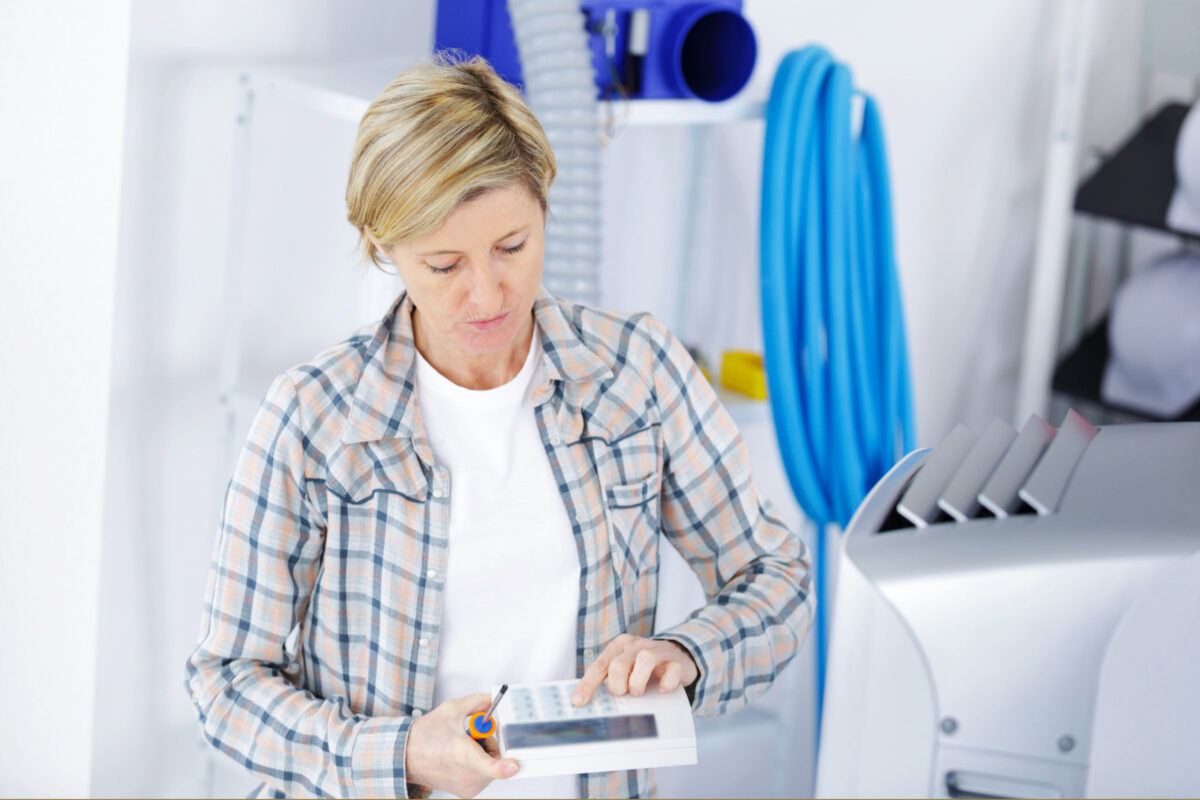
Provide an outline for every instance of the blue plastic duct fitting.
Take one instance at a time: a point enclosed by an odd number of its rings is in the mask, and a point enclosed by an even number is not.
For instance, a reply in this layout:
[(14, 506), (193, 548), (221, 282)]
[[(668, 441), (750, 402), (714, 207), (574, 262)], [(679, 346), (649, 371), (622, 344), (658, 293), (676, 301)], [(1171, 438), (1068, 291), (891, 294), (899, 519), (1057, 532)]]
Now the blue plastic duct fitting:
[(703, 3), (685, 5), (672, 12), (661, 25), (661, 33), (656, 40), (653, 16), (651, 20), (651, 42), (658, 41), (664, 87), (664, 93), (660, 95), (656, 81), (647, 76), (648, 84), (640, 96), (691, 97), (715, 102), (726, 100), (738, 93), (748, 81), (753, 70), (757, 49), (753, 30), (741, 14), (739, 1), (732, 8), (729, 4)]
[(914, 443), (915, 435), (904, 323), (894, 255), (890, 192), (882, 123), (874, 99), (864, 94), (861, 133), (856, 139), (851, 133), (851, 72), (816, 45), (786, 54), (777, 70), (766, 112), (761, 219), (761, 284), (766, 368), (771, 405), (785, 471), (799, 504), (816, 526), (815, 553), (818, 719), (822, 700), (828, 632), (825, 527), (832, 522), (844, 527), (871, 487)]
[[(617, 96), (617, 80), (624, 88), (636, 82), (637, 90), (629, 96), (644, 99), (696, 98), (715, 102), (731, 98), (747, 84), (755, 64), (757, 48), (754, 32), (742, 14), (742, 0), (709, 0), (705, 2), (682, 2), (678, 0), (582, 0), (580, 26), (588, 30), (599, 97)], [(520, 85), (524, 81), (506, 0), (438, 0), (434, 49), (456, 48), (486, 57), (502, 78)], [(635, 12), (643, 15), (649, 30), (646, 54), (637, 63), (640, 74), (635, 78), (630, 74), (631, 62), (626, 56), (630, 47), (630, 33)], [(611, 14), (614, 27), (611, 34), (613, 55), (610, 59), (604, 28)]]

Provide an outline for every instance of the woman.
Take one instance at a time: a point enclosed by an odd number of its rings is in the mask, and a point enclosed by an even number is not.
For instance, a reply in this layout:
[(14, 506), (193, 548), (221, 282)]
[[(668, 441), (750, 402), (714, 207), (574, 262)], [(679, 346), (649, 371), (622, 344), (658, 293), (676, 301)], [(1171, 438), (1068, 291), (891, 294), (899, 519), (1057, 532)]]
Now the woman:
[[(463, 796), (648, 796), (655, 790), (648, 770), (511, 781), (520, 765), (481, 748), (463, 732), (463, 718), (486, 707), (491, 685), (580, 678), (573, 701), (584, 705), (602, 683), (615, 695), (686, 687), (695, 714), (714, 715), (740, 707), (765, 690), (794, 653), (813, 611), (803, 546), (760, 502), (750, 479), (748, 456), (732, 422), (682, 345), (652, 317), (619, 315), (557, 300), (540, 288), (548, 191), (557, 167), (545, 134), (517, 92), (482, 60), (440, 61), (406, 69), (369, 107), (360, 125), (347, 189), (348, 217), (361, 233), (369, 260), (391, 260), (407, 288), (381, 321), (275, 379), (254, 422), (229, 486), (208, 586), (202, 641), (187, 663), (187, 685), (208, 740), (264, 779), (259, 795), (402, 796), (435, 792)], [(654, 635), (660, 533), (684, 556), (700, 577), (711, 600), (685, 622)]]

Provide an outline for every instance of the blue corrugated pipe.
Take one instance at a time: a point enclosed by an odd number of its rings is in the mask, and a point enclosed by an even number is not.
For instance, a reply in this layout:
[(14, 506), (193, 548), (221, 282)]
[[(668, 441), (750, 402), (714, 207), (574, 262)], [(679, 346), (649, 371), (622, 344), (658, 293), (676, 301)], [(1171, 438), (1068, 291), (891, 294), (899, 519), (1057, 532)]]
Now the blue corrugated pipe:
[(762, 188), (761, 281), (766, 369), (772, 412), (785, 470), (801, 507), (816, 526), (814, 579), (817, 599), (817, 719), (821, 718), (828, 638), (825, 526), (832, 522), (844, 527), (870, 488), (914, 443), (915, 435), (904, 323), (894, 256), (890, 192), (881, 118), (874, 100), (864, 95), (861, 134), (851, 138), (851, 73), (820, 46), (810, 46), (787, 54), (777, 69), (767, 109)]

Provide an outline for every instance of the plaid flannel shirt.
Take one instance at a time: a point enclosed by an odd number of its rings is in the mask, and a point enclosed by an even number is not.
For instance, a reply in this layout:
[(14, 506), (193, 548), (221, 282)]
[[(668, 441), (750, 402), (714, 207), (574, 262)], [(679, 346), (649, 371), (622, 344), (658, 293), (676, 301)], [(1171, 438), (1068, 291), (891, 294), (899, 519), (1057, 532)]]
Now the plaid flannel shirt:
[[(411, 722), (433, 703), (452, 475), (437, 460), (424, 433), (416, 400), (411, 300), (402, 294), (382, 321), (276, 378), (260, 406), (229, 484), (206, 590), (201, 640), (186, 664), (186, 685), (208, 741), (264, 780), (253, 796), (403, 797), (421, 788), (406, 783), (405, 746)], [(710, 601), (682, 623), (658, 634), (687, 648), (700, 670), (692, 701), (695, 715), (715, 715), (744, 706), (765, 690), (793, 655), (814, 611), (805, 548), (754, 492), (747, 451), (731, 419), (679, 340), (649, 315), (623, 316), (557, 300), (542, 289), (533, 308), (545, 355), (545, 380), (532, 394), (538, 427), (572, 525), (580, 565), (576, 662), (579, 676), (608, 642), (622, 632), (651, 637), (655, 623), (660, 538), (666, 537), (701, 578)], [(650, 797), (656, 791), (648, 769), (580, 775), (582, 797)]]

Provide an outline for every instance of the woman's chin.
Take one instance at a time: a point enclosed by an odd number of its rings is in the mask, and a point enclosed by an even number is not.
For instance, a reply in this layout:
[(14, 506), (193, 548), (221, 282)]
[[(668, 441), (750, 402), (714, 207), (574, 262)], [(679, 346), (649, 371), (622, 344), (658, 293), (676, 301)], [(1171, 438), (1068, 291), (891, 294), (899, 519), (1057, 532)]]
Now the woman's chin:
[(460, 347), (469, 354), (480, 356), (501, 353), (515, 346), (518, 335), (529, 330), (522, 323), (527, 320), (532, 324), (532, 315), (531, 310), (528, 314), (510, 311), (499, 325), (488, 330), (480, 330), (469, 322), (460, 325), (457, 333)]
[(461, 345), (464, 350), (474, 355), (485, 355), (503, 352), (513, 344), (517, 331), (507, 320), (504, 325), (489, 331), (468, 330), (462, 338)]

